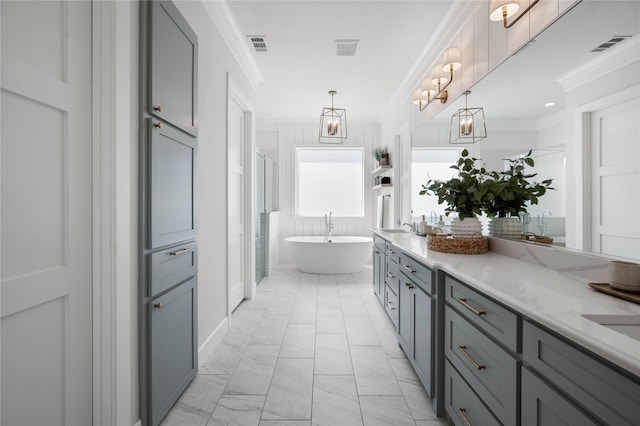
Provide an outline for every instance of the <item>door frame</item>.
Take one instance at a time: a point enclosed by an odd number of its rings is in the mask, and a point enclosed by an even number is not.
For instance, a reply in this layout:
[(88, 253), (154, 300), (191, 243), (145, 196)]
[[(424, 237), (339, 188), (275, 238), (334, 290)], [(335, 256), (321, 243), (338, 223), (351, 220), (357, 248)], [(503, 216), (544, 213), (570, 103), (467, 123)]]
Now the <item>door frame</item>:
[(575, 134), (578, 139), (576, 157), (581, 160), (580, 166), (576, 168), (574, 176), (580, 175), (580, 179), (576, 179), (577, 185), (575, 189), (576, 205), (581, 206), (582, 213), (575, 216), (576, 247), (590, 252), (593, 244), (591, 227), (592, 223), (591, 205), (593, 188), (591, 180), (592, 174), (592, 148), (591, 121), (592, 113), (597, 111), (640, 96), (640, 84), (636, 84), (593, 101), (580, 105), (575, 111)]
[[(255, 273), (255, 243), (253, 237), (255, 231), (253, 221), (256, 208), (255, 201), (255, 185), (252, 184), (255, 172), (255, 120), (254, 107), (230, 73), (227, 73), (227, 94), (226, 147), (228, 157), (229, 131), (229, 113), (231, 102), (237, 103), (244, 112), (243, 189), (243, 198), (244, 210), (243, 214), (244, 264), (244, 282), (245, 298), (250, 299), (254, 297), (256, 292)], [(232, 322), (232, 308), (230, 300), (228, 259), (226, 260), (227, 294), (227, 313), (229, 328)], [(229, 219), (227, 214), (225, 226), (226, 242), (229, 236), (228, 230)], [(225, 191), (227, 206), (229, 201), (228, 186), (225, 183)], [(225, 176), (228, 177), (228, 164), (225, 160)]]
[(93, 189), (92, 194), (93, 250), (92, 279), (93, 303), (93, 424), (130, 424), (139, 418), (138, 408), (134, 403), (138, 383), (136, 347), (131, 343), (137, 339), (137, 311), (135, 307), (137, 274), (137, 184), (137, 148), (138, 132), (137, 115), (139, 101), (138, 64), (133, 58), (137, 58), (139, 35), (137, 31), (139, 19), (139, 5), (135, 2), (107, 2), (92, 0), (92, 157)]

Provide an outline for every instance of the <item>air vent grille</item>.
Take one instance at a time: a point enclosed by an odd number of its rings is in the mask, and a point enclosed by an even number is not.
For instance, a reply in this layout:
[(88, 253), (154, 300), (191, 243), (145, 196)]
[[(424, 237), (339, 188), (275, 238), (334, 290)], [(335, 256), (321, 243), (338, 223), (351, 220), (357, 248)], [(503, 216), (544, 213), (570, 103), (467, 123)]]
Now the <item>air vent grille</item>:
[(252, 44), (256, 52), (267, 52), (267, 48), (265, 40), (265, 36), (261, 35), (247, 35), (247, 36)]
[(627, 39), (631, 37), (631, 35), (614, 35), (612, 38), (596, 47), (596, 48), (592, 49), (591, 52), (601, 52), (606, 50)]
[(355, 56), (359, 40), (355, 39), (350, 39), (344, 40), (335, 40), (336, 46), (336, 56)]

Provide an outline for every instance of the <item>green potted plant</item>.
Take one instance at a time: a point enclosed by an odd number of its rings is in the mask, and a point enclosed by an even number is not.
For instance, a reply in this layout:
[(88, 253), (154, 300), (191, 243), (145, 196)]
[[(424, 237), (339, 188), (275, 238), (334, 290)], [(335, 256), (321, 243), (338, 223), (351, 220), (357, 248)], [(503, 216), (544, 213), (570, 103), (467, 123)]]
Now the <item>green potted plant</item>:
[(446, 203), (445, 214), (455, 213), (459, 216), (452, 221), (452, 233), (454, 237), (472, 237), (476, 234), (482, 234), (482, 226), (477, 217), (494, 198), (494, 193), (499, 187), (483, 167), (478, 168), (474, 165), (478, 159), (470, 156), (468, 151), (464, 149), (456, 164), (452, 165), (450, 168), (458, 171), (458, 174), (447, 181), (435, 180), (429, 180), (419, 194), (437, 195), (439, 204)]
[(378, 147), (374, 149), (373, 153), (374, 157), (378, 163), (379, 166), (388, 165), (389, 165), (389, 155), (387, 147)]
[(552, 178), (539, 182), (531, 181), (538, 173), (526, 173), (526, 167), (533, 167), (535, 164), (531, 149), (527, 154), (516, 159), (510, 159), (508, 170), (501, 172), (491, 172), (490, 176), (497, 184), (494, 197), (487, 204), (484, 210), (489, 218), (493, 218), (489, 226), (491, 235), (519, 238), (522, 231), (522, 227), (519, 216), (526, 213), (528, 204), (534, 205), (538, 203), (539, 198), (545, 194), (547, 190), (552, 190)]

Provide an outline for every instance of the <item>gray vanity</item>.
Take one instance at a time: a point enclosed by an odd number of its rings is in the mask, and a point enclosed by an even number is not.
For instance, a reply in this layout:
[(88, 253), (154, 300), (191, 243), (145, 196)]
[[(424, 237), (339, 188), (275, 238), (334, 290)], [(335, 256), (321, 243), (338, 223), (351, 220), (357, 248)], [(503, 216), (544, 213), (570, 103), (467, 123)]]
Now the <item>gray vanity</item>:
[[(640, 306), (595, 292), (588, 287), (588, 271), (598, 269), (576, 255), (564, 256), (560, 250), (514, 242), (492, 241), (499, 251), (510, 252), (510, 257), (493, 252), (484, 255), (453, 255), (426, 250), (426, 238), (407, 233), (390, 233), (374, 229), (374, 289), (397, 328), (398, 340), (433, 401), (438, 416), (446, 415), (455, 425), (640, 425), (640, 341), (593, 321), (599, 315), (640, 318)], [(537, 264), (527, 261), (528, 252)], [(564, 265), (554, 269), (553, 262)]]

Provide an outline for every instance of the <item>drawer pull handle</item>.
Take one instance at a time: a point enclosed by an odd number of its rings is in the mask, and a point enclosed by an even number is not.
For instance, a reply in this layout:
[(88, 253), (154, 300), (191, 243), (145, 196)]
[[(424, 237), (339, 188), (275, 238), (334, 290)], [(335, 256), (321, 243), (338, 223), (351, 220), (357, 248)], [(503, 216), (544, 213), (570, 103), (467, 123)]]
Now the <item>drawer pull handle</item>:
[(469, 304), (465, 298), (458, 298), (456, 300), (468, 309), (478, 316), (486, 315), (486, 311), (481, 311)]
[(394, 276), (390, 273), (392, 272), (387, 272), (386, 274), (388, 278), (394, 278)]
[(394, 254), (397, 252), (390, 250), (392, 249), (387, 248), (386, 251), (386, 252), (390, 254)]
[(172, 252), (168, 253), (168, 255), (173, 256), (175, 256), (187, 253), (187, 252), (191, 252), (191, 249), (189, 248), (185, 248)]
[(161, 304), (163, 303), (156, 303), (152, 306), (156, 309), (161, 309), (163, 305)]
[(466, 426), (473, 426), (466, 415), (466, 409), (458, 406), (456, 409), (462, 418), (465, 423)]
[(470, 354), (466, 351), (466, 346), (462, 345), (457, 345), (458, 349), (465, 355), (474, 366), (476, 369), (481, 370), (486, 368), (486, 366), (480, 364), (472, 358)]
[(409, 266), (405, 265), (403, 265), (404, 268), (411, 273), (416, 273), (416, 270), (412, 270)]
[(390, 302), (387, 302), (386, 304), (389, 309), (391, 310), (395, 310), (396, 308), (392, 306)]
[(410, 283), (405, 283), (405, 286), (410, 289), (413, 289), (414, 287), (415, 286)]
[(163, 108), (162, 110), (162, 106), (154, 106), (153, 109), (155, 112), (162, 112)]
[(159, 123), (154, 123), (154, 125), (152, 125), (156, 128), (160, 128), (159, 129), (163, 127), (162, 123), (158, 122)]

